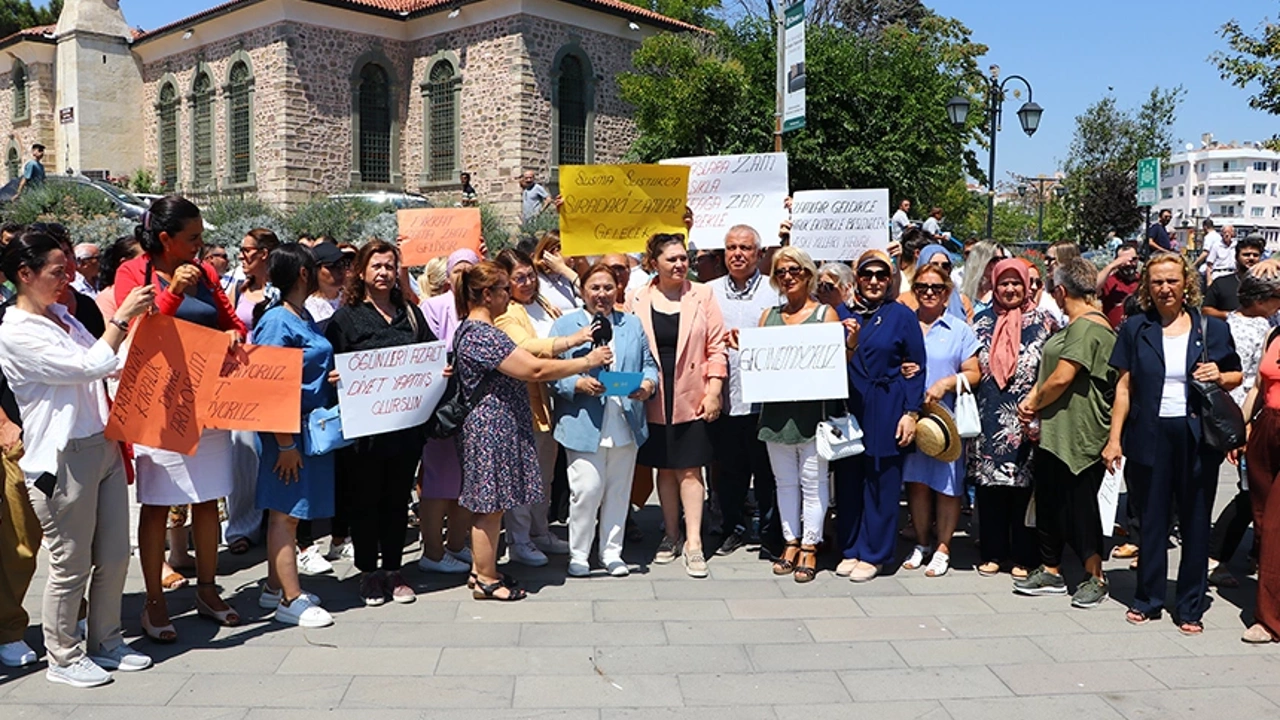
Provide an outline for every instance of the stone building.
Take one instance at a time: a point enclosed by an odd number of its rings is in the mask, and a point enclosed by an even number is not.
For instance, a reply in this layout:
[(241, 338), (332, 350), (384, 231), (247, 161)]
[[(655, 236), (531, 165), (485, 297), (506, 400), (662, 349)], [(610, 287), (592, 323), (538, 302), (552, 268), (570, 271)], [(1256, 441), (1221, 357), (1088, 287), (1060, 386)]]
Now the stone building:
[(636, 135), (628, 106), (620, 99), (616, 77), (631, 68), (630, 56), (642, 39), (657, 32), (692, 30), (691, 26), (619, 0), (234, 0), (149, 32), (129, 28), (116, 0), (67, 0), (57, 26), (24, 30), (0, 41), (0, 129), (8, 177), (16, 176), (34, 141), (47, 145), (47, 171), (119, 177), (147, 168), (171, 190), (195, 197), (251, 193), (278, 205), (298, 204), (318, 194), (370, 190), (419, 191), (449, 203), (455, 198), (459, 171), (469, 171), (481, 198), (512, 211), (519, 200), (518, 175), (527, 168), (554, 186), (559, 165), (619, 161)]

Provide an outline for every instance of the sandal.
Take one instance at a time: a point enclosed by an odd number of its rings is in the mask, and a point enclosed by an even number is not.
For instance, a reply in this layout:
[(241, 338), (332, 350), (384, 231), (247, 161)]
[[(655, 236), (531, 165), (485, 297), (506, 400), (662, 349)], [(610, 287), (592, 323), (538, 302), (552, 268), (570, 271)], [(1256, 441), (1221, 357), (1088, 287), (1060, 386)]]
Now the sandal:
[(176, 630), (171, 622), (162, 626), (156, 626), (151, 624), (146, 607), (159, 604), (155, 601), (147, 601), (144, 606), (144, 609), (141, 615), (141, 626), (145, 635), (153, 641), (160, 644), (171, 644), (177, 641), (177, 635)]
[(1129, 624), (1136, 625), (1143, 625), (1147, 624), (1153, 620), (1158, 619), (1159, 614), (1150, 614), (1144, 613), (1135, 609), (1129, 609), (1126, 613), (1126, 620)]
[(926, 564), (924, 559), (929, 553), (931, 548), (927, 546), (916, 544), (910, 555), (901, 565), (902, 570), (914, 571)]
[(1112, 550), (1111, 557), (1114, 559), (1128, 559), (1137, 557), (1139, 548), (1138, 546), (1131, 543), (1125, 543), (1116, 547)]
[(189, 583), (188, 579), (180, 573), (175, 571), (168, 574), (163, 577), (161, 583), (162, 587), (166, 590), (174, 590), (186, 587)]
[(238, 613), (230, 606), (225, 610), (219, 611), (215, 610), (204, 601), (199, 593), (199, 588), (206, 587), (214, 587), (214, 583), (197, 583), (197, 592), (195, 600), (198, 615), (208, 618), (224, 627), (234, 627), (240, 624), (241, 619)]
[(800, 583), (807, 583), (813, 581), (816, 576), (816, 554), (817, 550), (816, 546), (802, 546), (800, 552), (793, 575), (795, 582)]
[(228, 545), (228, 551), (234, 555), (241, 555), (245, 553), (250, 549), (252, 545), (248, 539), (243, 537), (237, 538)]
[(985, 577), (992, 577), (998, 575), (1000, 571), (1000, 566), (998, 562), (992, 561), (981, 563), (976, 569), (979, 575)]
[(796, 563), (801, 547), (799, 541), (791, 541), (786, 543), (782, 556), (774, 563), (772, 568), (773, 574), (780, 576), (792, 573), (796, 567)]
[(1015, 580), (1026, 580), (1029, 576), (1029, 570), (1025, 567), (1016, 564), (1011, 570), (1011, 577)]
[[(518, 587), (518, 581), (505, 573), (500, 573), (500, 581), (504, 586), (509, 588), (514, 587)], [(476, 573), (470, 573), (467, 583), (468, 589), (475, 589), (478, 582), (478, 577)]]
[(934, 552), (933, 556), (927, 566), (924, 573), (926, 577), (940, 577), (946, 575), (949, 569), (949, 554), (939, 550)]
[(1178, 631), (1185, 636), (1196, 636), (1201, 635), (1204, 631), (1203, 623), (1199, 621), (1191, 621), (1187, 622), (1183, 622), (1178, 625)]
[[(473, 600), (490, 600), (506, 602), (512, 602), (527, 598), (527, 592), (513, 581), (508, 585), (505, 577), (500, 579), (496, 582), (488, 584), (481, 582), (478, 577), (473, 574), (476, 582), (473, 592)], [(505, 596), (498, 596), (497, 592), (504, 589), (508, 592)]]

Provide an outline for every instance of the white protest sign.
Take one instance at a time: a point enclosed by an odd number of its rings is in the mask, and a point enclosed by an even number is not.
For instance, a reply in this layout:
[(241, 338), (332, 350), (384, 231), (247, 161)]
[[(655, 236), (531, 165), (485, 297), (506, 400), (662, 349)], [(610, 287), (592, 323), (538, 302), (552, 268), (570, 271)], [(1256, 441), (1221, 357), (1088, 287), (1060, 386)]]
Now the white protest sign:
[(847, 370), (843, 326), (838, 323), (815, 323), (790, 326), (776, 326), (740, 329), (738, 367), (740, 371), (743, 401), (748, 403), (808, 400), (843, 399), (848, 397)]
[(335, 355), (335, 362), (340, 378), (337, 388), (344, 437), (349, 439), (417, 426), (427, 421), (442, 397), (447, 384), (443, 371), (446, 365), (447, 349), (444, 342), (431, 342)]
[(726, 232), (734, 225), (743, 224), (753, 227), (761, 236), (766, 247), (778, 245), (777, 229), (787, 216), (784, 202), (789, 193), (786, 153), (763, 153), (759, 154), (690, 157), (661, 160), (659, 164), (690, 165), (687, 202), (695, 217), (689, 240), (699, 249), (723, 249)]
[(806, 250), (814, 260), (852, 261), (869, 249), (886, 249), (890, 240), (889, 217), (889, 193), (886, 189), (799, 191), (793, 195), (791, 246)]

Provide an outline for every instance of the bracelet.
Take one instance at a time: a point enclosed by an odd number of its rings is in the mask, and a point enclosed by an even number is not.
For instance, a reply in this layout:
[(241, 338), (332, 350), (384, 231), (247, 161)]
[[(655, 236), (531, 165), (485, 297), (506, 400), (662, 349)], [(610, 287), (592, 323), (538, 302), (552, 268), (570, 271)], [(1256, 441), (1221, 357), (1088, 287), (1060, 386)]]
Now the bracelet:
[(297, 450), (297, 446), (296, 442), (285, 446), (279, 446), (278, 450), (281, 452), (292, 451)]
[(117, 319), (113, 317), (108, 322), (118, 328), (123, 332), (128, 333), (129, 326), (127, 322)]

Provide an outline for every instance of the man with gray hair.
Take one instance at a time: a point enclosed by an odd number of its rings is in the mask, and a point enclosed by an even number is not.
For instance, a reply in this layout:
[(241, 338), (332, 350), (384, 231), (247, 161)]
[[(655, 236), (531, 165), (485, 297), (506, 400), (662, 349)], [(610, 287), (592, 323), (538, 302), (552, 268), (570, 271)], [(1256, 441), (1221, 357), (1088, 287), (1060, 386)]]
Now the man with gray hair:
[[(716, 459), (720, 466), (718, 494), (724, 527), (728, 532), (716, 554), (727, 555), (746, 545), (751, 539), (750, 519), (745, 512), (747, 494), (754, 476), (755, 499), (760, 518), (761, 556), (776, 557), (782, 550), (781, 526), (776, 515), (776, 493), (773, 475), (765, 445), (757, 436), (760, 405), (743, 402), (737, 349), (728, 351), (729, 379), (725, 384), (724, 413), (711, 427)], [(762, 254), (762, 241), (758, 232), (749, 225), (736, 225), (727, 232), (724, 243), (727, 274), (708, 283), (717, 298), (727, 333), (735, 336), (741, 328), (757, 327), (765, 311), (780, 304), (780, 297), (757, 267)]]
[(95, 299), (99, 291), (99, 255), (100, 251), (97, 245), (93, 243), (81, 243), (74, 246), (73, 250), (75, 257), (77, 269), (77, 273), (71, 283), (72, 287), (79, 292)]

